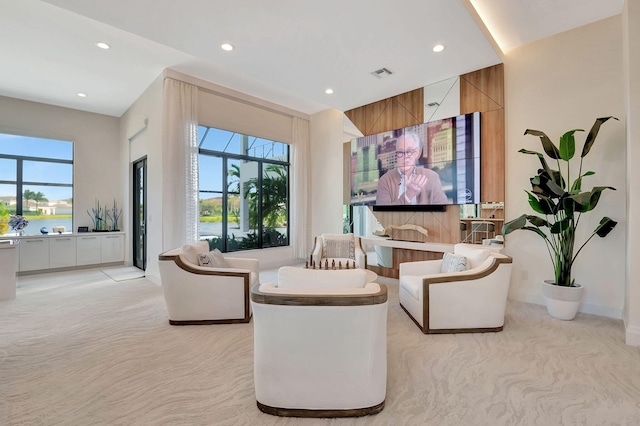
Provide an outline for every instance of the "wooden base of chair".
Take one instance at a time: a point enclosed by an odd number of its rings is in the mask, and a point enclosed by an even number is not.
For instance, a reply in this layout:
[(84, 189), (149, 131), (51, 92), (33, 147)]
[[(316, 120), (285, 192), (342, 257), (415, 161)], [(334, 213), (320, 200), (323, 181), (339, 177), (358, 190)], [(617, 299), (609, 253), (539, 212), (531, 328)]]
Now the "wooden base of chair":
[(349, 417), (358, 417), (376, 414), (383, 410), (385, 403), (383, 400), (381, 403), (371, 407), (352, 409), (319, 410), (311, 409), (291, 409), (269, 406), (256, 401), (258, 407), (262, 412), (273, 415), (285, 417), (326, 418)]
[(427, 323), (426, 327), (421, 326), (401, 303), (400, 306), (419, 329), (425, 334), (445, 334), (468, 333), (498, 332), (503, 331), (503, 326), (498, 327), (476, 328), (469, 328), (447, 329), (430, 329)]
[(251, 321), (251, 316), (241, 319), (234, 319), (212, 320), (173, 320), (169, 319), (169, 324), (177, 326), (192, 325), (200, 325), (223, 324), (246, 323)]

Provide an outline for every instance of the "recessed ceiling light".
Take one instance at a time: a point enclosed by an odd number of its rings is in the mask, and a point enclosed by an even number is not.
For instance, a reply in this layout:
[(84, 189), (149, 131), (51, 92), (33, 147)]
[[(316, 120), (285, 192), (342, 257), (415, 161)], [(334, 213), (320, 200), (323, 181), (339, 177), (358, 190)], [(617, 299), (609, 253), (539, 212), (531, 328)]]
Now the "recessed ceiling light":
[(78, 97), (86, 98), (87, 96), (87, 94), (80, 92), (78, 93), (77, 94)]
[(96, 42), (95, 45), (100, 48), (106, 50), (110, 48), (110, 45), (108, 43), (102, 42)]
[(325, 91), (326, 94), (332, 94), (334, 93), (333, 89), (329, 88), (328, 87)]
[(233, 45), (232, 45), (228, 43), (223, 43), (221, 46), (222, 49), (226, 51), (232, 51), (234, 49)]
[(442, 44), (438, 44), (434, 46), (432, 50), (436, 53), (442, 52), (445, 48)]

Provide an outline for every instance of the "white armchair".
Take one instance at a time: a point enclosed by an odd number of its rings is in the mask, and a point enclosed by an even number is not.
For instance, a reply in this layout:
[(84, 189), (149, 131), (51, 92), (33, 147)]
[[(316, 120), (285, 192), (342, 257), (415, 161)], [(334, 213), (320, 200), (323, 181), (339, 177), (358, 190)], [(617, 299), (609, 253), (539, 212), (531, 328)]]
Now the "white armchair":
[(512, 265), (512, 258), (479, 246), (475, 248), (465, 244), (456, 244), (454, 248), (454, 253), (465, 257), (471, 269), (458, 272), (441, 273), (443, 260), (401, 263), (399, 271), (399, 300), (402, 308), (425, 334), (473, 332), (497, 332), (503, 329)]
[(360, 238), (351, 233), (345, 234), (334, 234), (324, 233), (315, 238), (314, 245), (310, 259), (311, 263), (315, 263), (318, 268), (327, 261), (330, 267), (334, 260), (337, 267), (340, 261), (345, 268), (348, 261), (350, 266), (354, 260), (358, 268), (366, 269), (367, 265), (366, 254), (362, 248)]
[(227, 267), (207, 267), (199, 266), (198, 255), (209, 252), (208, 242), (204, 241), (166, 252), (159, 255), (159, 266), (164, 296), (167, 308), (170, 324), (175, 325), (245, 323), (251, 321), (251, 311), (249, 295), (251, 286), (259, 281), (259, 263), (257, 259), (223, 257)]
[(387, 361), (386, 353), (387, 319), (387, 289), (384, 285), (366, 282), (366, 272), (361, 269), (339, 270), (316, 270), (288, 267), (279, 269), (278, 283), (266, 283), (252, 286), (251, 300), (254, 317), (254, 376), (257, 405), (261, 411), (273, 415), (303, 417), (336, 417), (361, 416), (378, 413), (383, 409), (386, 395)]

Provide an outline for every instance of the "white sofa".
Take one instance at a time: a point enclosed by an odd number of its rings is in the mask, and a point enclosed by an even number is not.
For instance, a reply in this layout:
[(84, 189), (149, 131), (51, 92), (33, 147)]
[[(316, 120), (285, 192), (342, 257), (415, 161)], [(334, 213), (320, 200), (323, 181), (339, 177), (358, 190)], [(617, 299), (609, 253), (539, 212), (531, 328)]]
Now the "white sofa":
[(507, 298), (510, 284), (512, 261), (510, 257), (480, 245), (456, 244), (453, 253), (467, 257), (470, 269), (459, 272), (441, 273), (442, 260), (436, 260), (401, 263), (399, 271), (399, 300), (402, 308), (425, 334), (473, 332), (495, 332), (503, 330)]
[(315, 262), (316, 267), (324, 266), (326, 261), (330, 268), (334, 260), (337, 268), (341, 261), (345, 268), (348, 261), (350, 266), (355, 261), (357, 268), (367, 268), (367, 263), (366, 254), (362, 248), (360, 238), (351, 233), (345, 234), (336, 234), (324, 233), (314, 239), (314, 246), (310, 258), (310, 266)]
[(228, 267), (220, 268), (199, 266), (198, 255), (209, 252), (209, 246), (206, 241), (202, 241), (166, 252), (159, 255), (159, 266), (163, 291), (169, 318), (169, 323), (173, 325), (181, 325), (235, 323), (249, 322), (251, 318), (251, 310), (249, 296), (251, 285), (257, 283), (259, 278), (259, 263), (257, 259), (223, 257)]
[(266, 283), (252, 286), (251, 301), (254, 317), (254, 374), (256, 398), (259, 409), (272, 415), (303, 417), (342, 417), (374, 414), (383, 410), (386, 394), (387, 362), (386, 351), (387, 319), (387, 287), (376, 283), (366, 283), (366, 272), (360, 269), (342, 270), (315, 270), (291, 267), (284, 267), (279, 270), (277, 283)]

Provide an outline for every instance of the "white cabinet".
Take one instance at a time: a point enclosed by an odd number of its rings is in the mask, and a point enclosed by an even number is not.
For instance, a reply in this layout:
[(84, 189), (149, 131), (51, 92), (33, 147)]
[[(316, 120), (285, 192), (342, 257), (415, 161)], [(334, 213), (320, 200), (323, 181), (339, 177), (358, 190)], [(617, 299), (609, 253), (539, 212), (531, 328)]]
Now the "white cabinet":
[(18, 257), (18, 246), (11, 243), (3, 242), (5, 243), (0, 244), (0, 301), (5, 300), (15, 299), (16, 295), (16, 273), (17, 269), (15, 267), (16, 263), (15, 261)]
[(91, 235), (76, 237), (76, 265), (83, 265), (100, 264), (102, 261), (102, 249), (101, 236), (93, 234)]
[(33, 239), (22, 239), (18, 245), (20, 261), (19, 263), (20, 271), (29, 271), (49, 268), (49, 238), (35, 238)]
[(71, 267), (76, 265), (76, 238), (72, 236), (66, 237), (54, 237), (49, 239), (49, 268)]
[(101, 235), (101, 263), (105, 263), (120, 262), (124, 260), (124, 240), (123, 235)]
[(90, 265), (97, 265), (124, 261), (124, 247), (125, 233), (88, 233), (39, 236), (33, 236), (17, 237), (20, 241), (16, 249), (16, 260), (17, 270), (21, 272)]

